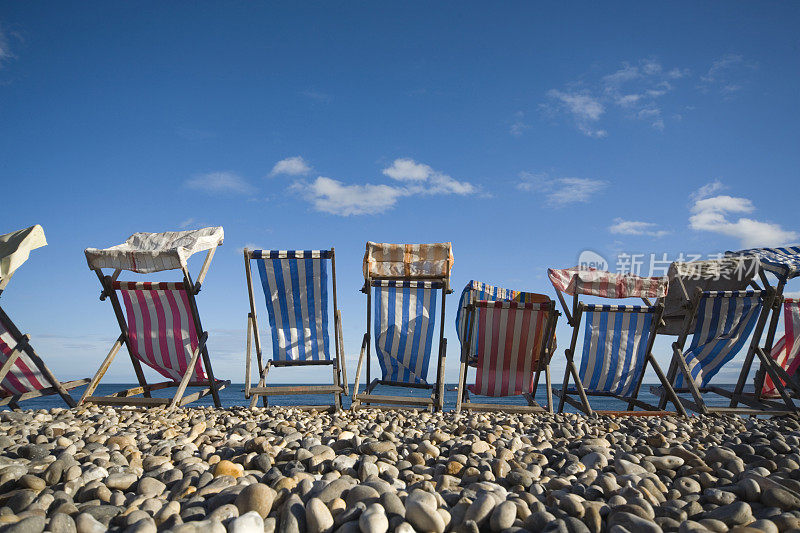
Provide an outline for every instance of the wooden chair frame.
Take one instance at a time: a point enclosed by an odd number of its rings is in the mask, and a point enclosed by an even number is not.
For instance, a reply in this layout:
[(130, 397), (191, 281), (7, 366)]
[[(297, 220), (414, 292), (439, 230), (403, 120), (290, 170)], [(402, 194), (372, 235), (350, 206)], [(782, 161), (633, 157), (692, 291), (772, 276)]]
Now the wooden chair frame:
[[(293, 406), (302, 409), (310, 409), (331, 408), (337, 410), (342, 410), (341, 394), (349, 395), (342, 335), (341, 313), (338, 307), (335, 265), (335, 249), (331, 246), (330, 253), (334, 317), (334, 337), (335, 357), (329, 360), (309, 361), (278, 361), (271, 359), (264, 364), (259, 333), (251, 267), (252, 251), (246, 248), (243, 251), (250, 309), (247, 319), (247, 331), (245, 385), (245, 397), (250, 400), (250, 408), (255, 407), (260, 396), (264, 406), (268, 406), (268, 396), (307, 394), (333, 394), (334, 402), (331, 406), (315, 405)], [(332, 367), (333, 385), (277, 386), (266, 386), (266, 378), (271, 367), (300, 367), (321, 365)], [(251, 385), (251, 365), (253, 342), (255, 342), (255, 349), (259, 380), (256, 388)]]
[[(759, 415), (768, 414), (792, 414), (797, 410), (781, 381), (789, 376), (767, 353), (759, 344), (769, 315), (774, 305), (776, 290), (769, 286), (768, 289), (755, 291), (763, 300), (763, 306), (759, 316), (734, 390), (730, 391), (718, 386), (698, 387), (691, 376), (684, 355), (686, 342), (689, 335), (693, 334), (692, 324), (696, 317), (703, 291), (698, 288), (689, 302), (682, 333), (672, 345), (673, 355), (667, 377), (670, 384), (674, 384), (677, 375), (680, 371), (687, 386), (674, 389), (675, 393), (691, 394), (692, 400), (680, 397), (681, 402), (690, 409), (704, 415), (715, 414)], [(763, 383), (763, 373), (768, 373), (773, 380), (784, 404), (759, 397)], [(756, 392), (752, 394), (744, 392), (744, 387), (756, 355), (760, 362), (760, 369), (756, 377)], [(703, 399), (703, 395), (712, 393), (730, 399), (729, 407), (718, 407), (708, 406)], [(650, 392), (661, 396), (659, 407), (666, 403), (662, 388), (654, 387)], [(790, 378), (787, 382), (796, 392), (800, 392), (800, 386)], [(759, 375), (761, 375), (761, 386), (759, 386)], [(768, 346), (773, 341), (768, 338)], [(739, 403), (743, 404), (748, 407), (740, 407)]]
[[(504, 404), (498, 404), (474, 403), (470, 401), (467, 385), (467, 375), (468, 367), (477, 365), (477, 359), (471, 356), (470, 351), (473, 328), (476, 318), (476, 306), (474, 301), (467, 305), (466, 311), (469, 317), (465, 341), (462, 346), (458, 388), (457, 386), (456, 414), (460, 414), (462, 408), (468, 411), (501, 411), (511, 413), (526, 413), (533, 412), (542, 413), (546, 412), (553, 413), (553, 403), (551, 377), (549, 368), (555, 337), (555, 331), (558, 318), (562, 314), (555, 309), (555, 303), (551, 300), (544, 332), (544, 340), (537, 358), (537, 363), (533, 386), (533, 393), (526, 393), (522, 394), (528, 405), (524, 406)], [(541, 407), (535, 399), (535, 395), (542, 372), (545, 374), (547, 399), (547, 409)]]
[[(394, 409), (399, 408), (415, 410), (442, 411), (444, 404), (444, 367), (446, 355), (447, 340), (444, 336), (444, 332), (446, 295), (452, 293), (449, 282), (449, 273), (452, 265), (449, 257), (446, 262), (447, 276), (419, 275), (415, 276), (371, 276), (367, 277), (361, 291), (367, 295), (366, 330), (362, 342), (356, 373), (351, 409), (355, 410), (366, 407), (378, 409)], [(407, 383), (377, 379), (371, 379), (371, 364), (372, 287), (378, 286), (380, 282), (385, 281), (428, 281), (442, 283), (442, 293), (438, 355), (436, 384), (421, 384)], [(431, 389), (431, 398), (417, 398), (408, 396), (378, 395), (371, 393), (378, 385), (397, 387)], [(366, 376), (368, 385), (363, 393), (359, 394), (360, 373), (366, 357)]]
[[(594, 414), (617, 416), (667, 416), (675, 413), (664, 410), (665, 406), (657, 407), (642, 401), (638, 397), (648, 364), (652, 365), (655, 372), (665, 389), (667, 395), (681, 416), (688, 416), (677, 395), (669, 384), (660, 366), (653, 355), (652, 350), (663, 312), (663, 304), (659, 301), (653, 306), (647, 298), (642, 298), (645, 305), (656, 307), (646, 348), (644, 364), (632, 395), (627, 397), (609, 392), (594, 392), (586, 391), (581, 381), (574, 359), (582, 317), (586, 305), (579, 300), (581, 280), (576, 274), (574, 280), (573, 304), (571, 314), (562, 293), (556, 288), (557, 295), (564, 309), (572, 330), (570, 346), (565, 352), (567, 363), (562, 389), (553, 391), (560, 398), (557, 412), (562, 413), (566, 402), (590, 416)], [(629, 404), (626, 411), (599, 411), (592, 409), (588, 396), (605, 397), (612, 397)], [(570, 375), (575, 383), (576, 392), (569, 391)], [(571, 396), (576, 393), (579, 397), (580, 402)], [(633, 411), (637, 406), (644, 411)]]
[(0, 368), (0, 383), (4, 380), (6, 376), (22, 353), (26, 354), (49, 383), (49, 387), (20, 394), (14, 394), (0, 389), (0, 406), (7, 405), (14, 409), (20, 409), (19, 402), (34, 398), (42, 397), (57, 394), (62, 398), (69, 407), (76, 407), (77, 404), (67, 391), (89, 383), (89, 378), (80, 379), (61, 383), (55, 376), (30, 344), (30, 336), (21, 332), (0, 306), (0, 320), (14, 339), (16, 343), (11, 354), (6, 361)]
[[(215, 245), (208, 251), (195, 284), (187, 268), (182, 266), (183, 281), (196, 331), (198, 335), (198, 346), (194, 351), (180, 382), (170, 380), (162, 382), (149, 384), (145, 378), (141, 362), (135, 357), (128, 334), (127, 322), (118, 296), (112, 285), (122, 272), (119, 268), (111, 275), (105, 275), (100, 268), (94, 269), (103, 289), (100, 295), (100, 300), (110, 299), (121, 333), (84, 392), (78, 404), (91, 403), (101, 405), (147, 407), (161, 406), (171, 409), (189, 404), (211, 393), (215, 407), (222, 407), (218, 392), (230, 384), (230, 380), (217, 380), (214, 376), (206, 343), (209, 335), (203, 330), (195, 298), (200, 291), (216, 249)], [(108, 396), (93, 396), (94, 392), (119, 351), (123, 344), (127, 347), (139, 386), (114, 393)], [(200, 356), (208, 379), (200, 381), (190, 381)], [(178, 387), (172, 398), (154, 398), (150, 392), (173, 387)], [(183, 396), (188, 386), (204, 388), (199, 391)]]
[[(771, 354), (780, 319), (784, 297), (783, 293), (787, 282), (791, 279), (800, 276), (800, 271), (794, 271), (788, 272), (784, 275), (779, 275), (775, 272), (771, 272), (776, 278), (776, 283), (772, 285), (763, 268), (758, 271), (762, 284), (761, 288), (754, 284), (756, 288), (767, 290), (771, 288), (775, 291), (775, 296), (768, 325), (766, 331), (766, 335), (762, 350), (765, 354)], [(779, 364), (768, 365), (779, 375), (789, 388), (786, 392), (792, 397), (800, 397), (800, 376), (788, 374)], [(753, 399), (759, 402), (769, 401), (761, 395), (767, 372), (763, 363), (756, 372), (754, 383), (755, 389)]]

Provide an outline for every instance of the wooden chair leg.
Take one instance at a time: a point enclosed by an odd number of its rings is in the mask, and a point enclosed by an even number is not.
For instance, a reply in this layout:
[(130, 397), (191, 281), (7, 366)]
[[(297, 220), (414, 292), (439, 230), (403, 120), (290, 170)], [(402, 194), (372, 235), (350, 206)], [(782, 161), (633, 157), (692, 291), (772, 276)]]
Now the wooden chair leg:
[(365, 333), (363, 339), (359, 358), (357, 366), (352, 400), (351, 408), (356, 409), (360, 403), (358, 399), (359, 392), (359, 388), (362, 365), (364, 361), (366, 350), (369, 340), (369, 333)]
[[(341, 386), (338, 369), (338, 359), (332, 366), (333, 381), (334, 385)], [(340, 411), (342, 409), (341, 396), (341, 392), (335, 392), (334, 395), (334, 404), (336, 411)]]
[(683, 417), (687, 417), (688, 415), (682, 403), (661, 369), (660, 366), (652, 355), (653, 354), (648, 354), (650, 361), (659, 380), (662, 384), (662, 387), (668, 397), (675, 407), (677, 412)]
[(460, 413), (463, 400), (463, 396), (465, 391), (466, 373), (466, 369), (467, 365), (465, 360), (462, 358), (460, 365), (459, 379), (457, 388), (456, 411), (457, 416)]
[(121, 347), (124, 340), (124, 334), (121, 334), (116, 341), (82, 395), (78, 402), (78, 406), (83, 405), (86, 399), (92, 395), (99, 384), (102, 378), (107, 371)]
[(682, 373), (688, 389), (692, 395), (695, 404), (703, 415), (707, 415), (709, 411), (695, 382), (691, 374), (684, 358), (683, 350), (676, 343), (673, 344), (674, 356), (678, 369)]
[(440, 412), (443, 411), (444, 401), (444, 368), (446, 356), (447, 340), (445, 337), (442, 341), (440, 351), (441, 354), (439, 368), (437, 372), (436, 399), (435, 410)]
[[(208, 336), (205, 331), (200, 338), (200, 342), (197, 348), (194, 352), (185, 372), (172, 400), (169, 405), (169, 409), (174, 409), (179, 403), (195, 370), (196, 365), (202, 351), (203, 351)], [(213, 378), (210, 373), (207, 377), (213, 382)], [(208, 368), (205, 369), (208, 373)]]

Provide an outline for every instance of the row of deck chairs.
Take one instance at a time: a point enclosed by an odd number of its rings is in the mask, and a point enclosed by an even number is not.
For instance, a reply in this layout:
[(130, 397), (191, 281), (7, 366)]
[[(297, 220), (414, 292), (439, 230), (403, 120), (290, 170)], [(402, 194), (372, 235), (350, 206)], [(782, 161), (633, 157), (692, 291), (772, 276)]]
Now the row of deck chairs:
[[(796, 411), (793, 401), (800, 393), (795, 371), (800, 364), (800, 302), (782, 296), (786, 282), (800, 273), (800, 248), (734, 251), (722, 260), (673, 264), (666, 278), (644, 278), (583, 268), (550, 269), (548, 273), (572, 331), (562, 387), (553, 391), (549, 366), (556, 349), (557, 303), (546, 295), (508, 290), (472, 280), (461, 293), (455, 324), (461, 348), (456, 410), (562, 411), (567, 403), (588, 414), (594, 413), (589, 397), (612, 397), (624, 401), (627, 409), (603, 413), (665, 414), (668, 402), (683, 416), (687, 408), (701, 413), (782, 414)], [(212, 259), (224, 236), (222, 227), (189, 231), (133, 234), (125, 243), (110, 248), (86, 250), (87, 262), (102, 284), (101, 300), (110, 300), (121, 333), (93, 378), (61, 384), (0, 308), (0, 404), (18, 407), (18, 401), (47, 394), (59, 394), (69, 406), (77, 405), (67, 391), (88, 383), (78, 403), (178, 407), (210, 394), (219, 407), (219, 392), (230, 382), (215, 378), (196, 301)], [(367, 242), (363, 265), (368, 320), (356, 371), (353, 409), (406, 407), (441, 411), (444, 399), (444, 365), (447, 343), (444, 333), (445, 299), (451, 292), (450, 275), (454, 261), (450, 243), (396, 245)], [(334, 408), (342, 408), (342, 396), (349, 394), (337, 297), (334, 250), (243, 250), (248, 297), (245, 394), (253, 406), (271, 396), (291, 394), (332, 394)], [(46, 244), (42, 227), (36, 226), (0, 237), (0, 292), (32, 250)], [(271, 368), (325, 366), (332, 368), (332, 385), (291, 386), (267, 384)], [(140, 386), (103, 396), (95, 395), (99, 383), (124, 344)], [(747, 345), (736, 387), (731, 391), (709, 383)], [(272, 343), (270, 360), (265, 358), (257, 316), (256, 285), (264, 292)], [(664, 373), (653, 355), (655, 339), (660, 335), (677, 335), (668, 372)], [(164, 282), (119, 280), (123, 272), (149, 274), (180, 270), (183, 280)], [(638, 398), (648, 367), (652, 368), (661, 384), (651, 390), (661, 400), (655, 406)], [(207, 256), (195, 281), (188, 271), (187, 258), (203, 250)], [(640, 299), (644, 305), (591, 303), (585, 298)], [(405, 396), (381, 392), (399, 388), (426, 389), (430, 394)], [(502, 405), (495, 398), (522, 395), (527, 405)], [(167, 379), (161, 383), (147, 383), (143, 364)], [(713, 393), (729, 401), (726, 407), (709, 406), (704, 400)], [(545, 382), (546, 408), (533, 398), (543, 377)], [(428, 373), (437, 336), (436, 377), (429, 380)], [(371, 378), (372, 345), (380, 367), (380, 377)], [(755, 361), (758, 365), (753, 390), (744, 390)], [(785, 336), (773, 343), (783, 309)], [(174, 387), (172, 398), (154, 397), (153, 391)], [(365, 392), (358, 392), (363, 366), (367, 377)], [(467, 386), (468, 374), (474, 369), (475, 383)], [(584, 334), (578, 363), (578, 344), (581, 328)], [(493, 398), (489, 403), (474, 401), (477, 396)], [(437, 307), (442, 307), (436, 332)], [(328, 320), (332, 303), (333, 328)], [(259, 284), (251, 271), (255, 263)], [(767, 273), (777, 280), (772, 287)], [(560, 398), (554, 407), (553, 392)]]

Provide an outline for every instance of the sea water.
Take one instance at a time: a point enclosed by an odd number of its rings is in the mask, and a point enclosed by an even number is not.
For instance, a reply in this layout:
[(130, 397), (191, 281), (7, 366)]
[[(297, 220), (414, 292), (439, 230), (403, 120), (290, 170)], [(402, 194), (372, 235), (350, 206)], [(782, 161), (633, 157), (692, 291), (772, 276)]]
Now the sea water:
[[(273, 396), (269, 398), (269, 405), (280, 406), (307, 405), (328, 405), (332, 403), (332, 395), (316, 394), (298, 394), (300, 395)], [(244, 396), (244, 384), (235, 382), (220, 392), (221, 407), (246, 406), (250, 403)], [(23, 409), (47, 409), (66, 406), (58, 394), (45, 397), (32, 399), (21, 403)], [(384, 387), (378, 386), (374, 392), (378, 394), (393, 394), (423, 398), (430, 396), (430, 389)], [(594, 410), (626, 410), (627, 404), (617, 399), (605, 397), (590, 397), (589, 400)], [(477, 403), (519, 405), (528, 405), (521, 396), (505, 398), (494, 398), (471, 395), (471, 400)], [(121, 390), (138, 386), (135, 384), (100, 384), (93, 395), (100, 396), (109, 395)], [(447, 384), (445, 388), (444, 407), (446, 411), (455, 409), (457, 396), (455, 384)], [(642, 384), (639, 399), (652, 405), (657, 405), (659, 398), (650, 393), (650, 385)], [(704, 397), (708, 406), (728, 406), (729, 400), (718, 395), (710, 394)], [(536, 401), (542, 406), (547, 406), (547, 399), (544, 387), (539, 387), (535, 396)], [(213, 406), (213, 400), (210, 394), (189, 405), (194, 406)], [(172, 397), (176, 388), (158, 390), (151, 394), (156, 397)], [(81, 395), (85, 387), (79, 387), (71, 391), (72, 396), (77, 400)], [(351, 396), (343, 396), (343, 407), (348, 408), (351, 402)], [(565, 412), (576, 412), (575, 408), (566, 403)], [(187, 388), (186, 394), (190, 394), (198, 389)], [(554, 396), (553, 400), (556, 408), (558, 405), (558, 397)], [(674, 410), (671, 404), (667, 404), (667, 410)], [(290, 385), (284, 384), (272, 383), (269, 385)], [(361, 385), (359, 389), (363, 392), (365, 386)], [(298, 387), (303, 384), (291, 384)], [(730, 384), (724, 388), (733, 388)], [(351, 394), (353, 386), (349, 385)]]

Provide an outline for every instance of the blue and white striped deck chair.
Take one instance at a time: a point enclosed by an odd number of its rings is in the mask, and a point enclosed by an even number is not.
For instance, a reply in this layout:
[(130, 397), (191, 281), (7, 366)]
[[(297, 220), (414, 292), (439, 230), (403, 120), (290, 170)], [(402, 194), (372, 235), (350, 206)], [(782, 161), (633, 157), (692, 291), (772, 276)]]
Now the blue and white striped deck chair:
[[(260, 395), (266, 404), (267, 396), (293, 394), (334, 394), (334, 407), (341, 408), (341, 394), (348, 394), (341, 339), (341, 320), (336, 298), (335, 256), (332, 250), (244, 250), (250, 309), (248, 317), (248, 334), (245, 394), (253, 407)], [(331, 364), (333, 371), (333, 385), (279, 386), (267, 387), (264, 382), (271, 367), (299, 367)], [(272, 358), (263, 365), (261, 342), (258, 326), (250, 262), (255, 260), (266, 302), (272, 339)], [(331, 343), (329, 315), (328, 262), (331, 268), (333, 292), (333, 308), (335, 324), (334, 337)], [(251, 386), (251, 338), (254, 339), (259, 375), (258, 387)]]
[[(548, 274), (556, 290), (573, 296), (573, 308), (571, 314), (565, 306), (573, 328), (570, 348), (566, 350), (567, 366), (562, 389), (555, 392), (560, 398), (558, 412), (562, 412), (566, 402), (590, 415), (596, 412), (607, 414), (663, 414), (662, 410), (637, 399), (648, 363), (652, 367), (665, 390), (672, 391), (667, 379), (652, 354), (652, 348), (663, 311), (660, 301), (667, 292), (668, 282), (663, 278), (645, 278), (602, 271), (574, 268), (570, 269), (549, 269)], [(654, 305), (613, 305), (589, 304), (579, 301), (578, 294), (610, 298), (658, 298), (660, 303)], [(594, 411), (589, 402), (588, 396), (612, 397), (627, 403), (627, 411)], [(585, 323), (580, 365), (576, 367), (574, 360), (581, 322)], [(673, 392), (669, 395), (678, 412), (685, 416), (685, 411)], [(633, 411), (636, 406), (645, 411)], [(559, 299), (566, 304), (560, 293)]]
[(615, 305), (586, 305), (584, 309), (585, 319), (584, 340), (579, 375), (586, 392), (606, 393), (627, 398), (636, 394), (644, 370), (653, 332), (653, 319), (656, 312), (655, 307)]
[(374, 331), (376, 352), (382, 373), (381, 380), (394, 383), (426, 385), (433, 339), (435, 335), (435, 323), (437, 292), (443, 288), (443, 284), (439, 282), (382, 280), (373, 287), (374, 313), (375, 317)]
[[(437, 307), (445, 308), (445, 295), (449, 292), (449, 275), (453, 261), (451, 243), (417, 244), (389, 244), (368, 242), (363, 267), (365, 282), (362, 292), (367, 293), (367, 330), (363, 340), (356, 375), (353, 409), (365, 406), (384, 408), (388, 405), (438, 410), (443, 407), (443, 368), (446, 349), (443, 324), (444, 316), (440, 317), (438, 329), (436, 325)], [(378, 394), (374, 392), (377, 386), (400, 387), (431, 390), (430, 397)], [(381, 378), (370, 379), (370, 335), (374, 335), (376, 356), (381, 370)], [(435, 383), (428, 376), (435, 336), (438, 337), (438, 360)], [(361, 369), (366, 360), (367, 386), (363, 393), (358, 393)]]
[[(673, 360), (667, 377), (679, 393), (691, 392), (694, 401), (685, 401), (686, 405), (703, 414), (711, 412), (749, 414), (782, 407), (769, 401), (757, 402), (743, 395), (744, 384), (750, 372), (754, 356), (758, 355), (771, 378), (774, 374), (769, 359), (758, 346), (772, 302), (774, 293), (771, 289), (751, 291), (698, 291), (694, 296), (686, 322), (686, 331), (680, 335), (673, 347)], [(711, 386), (711, 380), (740, 353), (750, 338), (750, 344), (739, 373), (736, 389), (730, 391), (718, 386)], [(709, 407), (701, 395), (709, 392), (715, 393), (732, 400), (730, 407)], [(738, 401), (748, 404), (750, 408), (736, 408)], [(689, 334), (693, 336), (688, 348), (684, 349)], [(786, 397), (789, 412), (793, 410), (792, 402)]]

